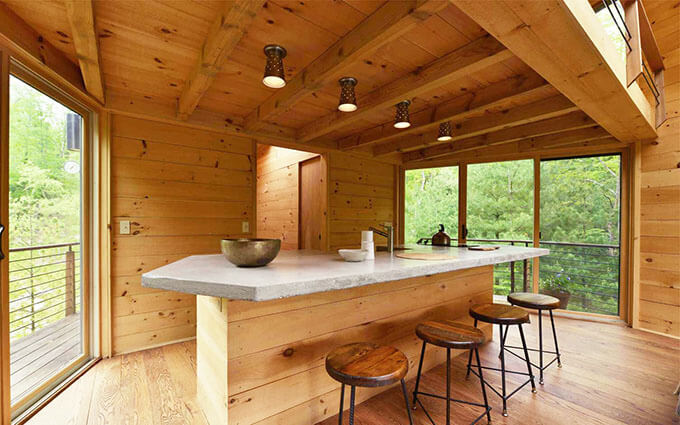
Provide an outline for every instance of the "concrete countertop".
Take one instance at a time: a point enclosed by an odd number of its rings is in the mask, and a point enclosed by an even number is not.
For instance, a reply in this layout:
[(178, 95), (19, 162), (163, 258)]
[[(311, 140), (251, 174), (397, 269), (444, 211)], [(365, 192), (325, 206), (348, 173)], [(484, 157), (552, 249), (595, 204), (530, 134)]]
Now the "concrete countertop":
[(262, 301), (341, 289), (422, 276), (513, 261), (517, 261), (550, 254), (547, 249), (504, 246), (494, 251), (470, 251), (465, 248), (447, 247), (415, 246), (409, 252), (430, 252), (449, 255), (451, 259), (434, 261), (403, 259), (386, 252), (377, 252), (375, 260), (354, 263), (346, 262), (336, 253), (323, 253), (315, 251), (281, 251), (275, 260), (267, 266), (258, 268), (239, 268), (231, 264), (221, 255), (209, 255), (191, 256), (144, 274), (142, 278), (142, 286), (181, 292), (242, 300)]

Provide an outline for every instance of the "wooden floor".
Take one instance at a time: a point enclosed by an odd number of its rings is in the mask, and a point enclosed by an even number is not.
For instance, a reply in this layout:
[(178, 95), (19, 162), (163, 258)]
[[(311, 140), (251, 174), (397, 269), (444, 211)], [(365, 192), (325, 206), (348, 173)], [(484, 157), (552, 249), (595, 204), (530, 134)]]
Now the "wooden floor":
[(29, 335), (11, 342), (10, 349), (11, 394), (13, 403), (31, 391), (68, 365), (82, 353), (80, 314), (73, 314), (48, 325)]
[[(509, 417), (503, 419), (498, 396), (491, 396), (493, 422), (499, 424), (680, 424), (674, 412), (677, 399), (672, 393), (680, 379), (680, 341), (630, 329), (622, 325), (558, 318), (557, 322), (564, 367), (546, 370), (545, 383), (534, 396), (526, 387), (509, 400)], [(195, 343), (193, 341), (103, 360), (29, 421), (29, 425), (50, 424), (204, 424), (205, 420), (195, 401)], [(355, 425), (408, 424), (399, 388), (395, 388), (357, 407)], [(479, 381), (472, 378), (466, 382), (464, 378), (464, 359), (460, 357), (454, 360), (453, 385), (454, 397), (480, 399)], [(445, 391), (444, 369), (441, 365), (425, 375), (421, 383), (423, 391), (441, 393)], [(472, 408), (453, 406), (453, 424), (467, 424), (476, 415)], [(494, 341), (481, 350), (482, 362), (489, 366), (497, 363), (498, 344)], [(438, 424), (445, 424), (443, 401), (424, 400)], [(413, 413), (416, 425), (430, 424), (422, 410)], [(528, 331), (529, 342), (535, 344), (535, 325)], [(331, 417), (321, 425), (337, 425), (337, 417)], [(509, 367), (522, 368), (522, 363), (509, 359)], [(519, 338), (512, 332), (508, 339), (515, 345)], [(487, 374), (490, 381), (498, 383), (498, 377)], [(410, 381), (407, 388), (412, 391), (414, 382)], [(517, 379), (510, 378), (509, 382), (517, 383)]]

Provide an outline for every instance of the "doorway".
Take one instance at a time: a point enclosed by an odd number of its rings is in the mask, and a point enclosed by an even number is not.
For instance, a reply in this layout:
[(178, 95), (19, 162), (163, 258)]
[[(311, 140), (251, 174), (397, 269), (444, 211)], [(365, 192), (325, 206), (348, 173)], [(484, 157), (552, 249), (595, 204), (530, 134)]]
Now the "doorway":
[(299, 164), (300, 177), (299, 184), (299, 248), (304, 249), (321, 250), (325, 248), (322, 245), (323, 231), (325, 224), (325, 220), (323, 212), (320, 208), (323, 202), (325, 176), (322, 172), (321, 156), (316, 157), (305, 161)]

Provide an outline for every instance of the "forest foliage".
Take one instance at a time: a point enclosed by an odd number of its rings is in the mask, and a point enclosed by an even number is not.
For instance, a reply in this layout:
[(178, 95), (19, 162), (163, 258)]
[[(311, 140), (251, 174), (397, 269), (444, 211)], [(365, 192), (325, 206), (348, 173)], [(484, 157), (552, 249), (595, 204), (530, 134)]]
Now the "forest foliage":
[[(571, 292), (572, 302), (569, 308), (617, 315), (618, 304), (619, 243), (620, 187), (620, 155), (589, 157), (542, 161), (540, 166), (541, 184), (541, 243), (553, 252), (541, 262), (540, 279), (542, 287)], [(467, 221), (468, 239), (533, 241), (534, 173), (532, 159), (468, 165)], [(436, 233), (438, 224), (444, 224), (449, 234), (456, 238), (458, 223), (458, 166), (407, 171), (405, 186), (405, 243), (414, 243), (420, 238), (429, 237)], [(508, 266), (498, 266), (496, 276), (496, 294), (507, 294), (510, 289)], [(521, 263), (515, 266), (517, 282), (522, 279)], [(601, 247), (571, 246), (562, 243), (606, 245)]]

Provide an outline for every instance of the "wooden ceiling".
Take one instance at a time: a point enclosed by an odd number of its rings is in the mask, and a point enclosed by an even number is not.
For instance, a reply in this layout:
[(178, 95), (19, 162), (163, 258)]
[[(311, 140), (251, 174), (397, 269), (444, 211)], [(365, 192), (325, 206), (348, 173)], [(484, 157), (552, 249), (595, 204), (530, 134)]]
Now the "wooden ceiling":
[[(8, 0), (0, 12), (15, 14), (70, 61), (80, 66), (87, 91), (111, 109), (123, 109), (132, 104), (142, 105), (143, 113), (196, 122), (212, 121), (263, 142), (285, 142), (312, 149), (341, 149), (381, 157), (388, 161), (411, 162), (455, 156), (465, 152), (537, 138), (541, 146), (580, 143), (617, 143), (606, 131), (449, 1), (283, 0), (252, 0), (220, 1), (152, 0), (82, 1), (72, 0)], [(280, 44), (289, 51), (284, 61), (287, 86), (281, 89), (270, 89), (261, 84), (265, 60), (262, 48), (267, 44)], [(356, 90), (359, 109), (352, 113), (337, 112), (339, 77), (352, 76), (358, 79)], [(405, 130), (393, 129), (394, 103), (410, 98), (412, 127)], [(448, 119), (454, 123), (454, 144), (436, 142), (438, 124)]]

